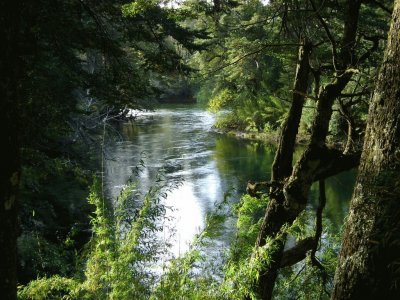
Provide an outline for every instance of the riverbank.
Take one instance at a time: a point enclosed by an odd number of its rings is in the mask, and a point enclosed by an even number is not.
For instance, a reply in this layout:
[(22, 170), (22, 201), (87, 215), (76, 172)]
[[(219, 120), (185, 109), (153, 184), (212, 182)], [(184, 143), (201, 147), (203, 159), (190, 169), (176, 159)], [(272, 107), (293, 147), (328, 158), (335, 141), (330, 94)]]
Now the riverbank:
[[(275, 145), (279, 144), (279, 130), (274, 131), (266, 133), (264, 132), (249, 132), (234, 130), (223, 130), (214, 128), (214, 131), (219, 134), (225, 135), (239, 139), (256, 141), (260, 141), (264, 143)], [(302, 134), (298, 134), (296, 140), (296, 144), (301, 145), (306, 145), (309, 139), (309, 136)]]

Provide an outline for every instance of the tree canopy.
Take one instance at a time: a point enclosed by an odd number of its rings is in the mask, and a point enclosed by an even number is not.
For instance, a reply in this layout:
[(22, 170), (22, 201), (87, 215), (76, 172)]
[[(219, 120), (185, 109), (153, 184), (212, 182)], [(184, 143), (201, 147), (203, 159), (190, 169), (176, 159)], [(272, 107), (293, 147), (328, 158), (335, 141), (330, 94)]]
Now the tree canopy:
[[(262, 1), (256, 0), (117, 1), (67, 0), (4, 1), (0, 5), (1, 44), (0, 54), (1, 137), (4, 141), (0, 182), (0, 290), (5, 299), (17, 299), (17, 285), (20, 299), (142, 299), (290, 299), (328, 299), (349, 299), (385, 296), (395, 299), (400, 293), (398, 286), (398, 203), (398, 174), (399, 32), (399, 1), (349, 0)], [(156, 236), (166, 209), (161, 205), (170, 186), (159, 177), (147, 193), (136, 193), (135, 182), (141, 178), (132, 175), (116, 201), (104, 194), (104, 161), (111, 158), (107, 145), (118, 139), (120, 122), (136, 122), (132, 110), (156, 109), (160, 102), (187, 96), (217, 115), (216, 128), (220, 133), (243, 132), (253, 137), (269, 136), (276, 149), (270, 178), (257, 182), (249, 181), (246, 194), (232, 210), (237, 219), (236, 240), (228, 250), (222, 277), (197, 274), (195, 265), (204, 256), (198, 248), (212, 235), (208, 227), (196, 239), (190, 251), (166, 265), (157, 278), (150, 270), (162, 252)], [(356, 168), (361, 165), (343, 240), (343, 248), (336, 268), (339, 238), (325, 229), (324, 210), (326, 203), (325, 180), (341, 172)], [(316, 212), (309, 210), (309, 195), (314, 184), (318, 184), (319, 202)], [(226, 214), (217, 212), (207, 218), (209, 227), (220, 227)], [(304, 144), (299, 158), (294, 154), (300, 140)], [(298, 263), (303, 261), (309, 268), (303, 272)], [(307, 288), (308, 294), (302, 291), (301, 283)]]

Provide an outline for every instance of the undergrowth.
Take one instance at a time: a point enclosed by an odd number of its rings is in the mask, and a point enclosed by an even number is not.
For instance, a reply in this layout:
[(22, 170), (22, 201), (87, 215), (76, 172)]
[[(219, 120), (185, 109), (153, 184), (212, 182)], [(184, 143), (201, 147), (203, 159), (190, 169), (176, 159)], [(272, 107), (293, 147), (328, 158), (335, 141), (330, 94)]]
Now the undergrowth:
[[(40, 278), (24, 286), (19, 287), (18, 299), (168, 299), (242, 299), (246, 297), (257, 300), (256, 285), (260, 269), (269, 264), (277, 239), (288, 236), (287, 248), (297, 240), (314, 235), (313, 215), (309, 212), (305, 212), (290, 226), (286, 226), (276, 239), (268, 239), (263, 247), (258, 248), (254, 247), (268, 201), (268, 197), (254, 198), (244, 194), (239, 203), (232, 207), (227, 194), (221, 202), (216, 205), (214, 212), (207, 217), (207, 225), (193, 240), (188, 251), (176, 259), (168, 255), (169, 243), (159, 238), (166, 211), (163, 201), (170, 187), (160, 178), (156, 184), (143, 197), (136, 189), (135, 182), (129, 182), (122, 191), (115, 204), (111, 205), (102, 195), (99, 181), (95, 179), (88, 201), (96, 208), (91, 220), (93, 236), (86, 249), (83, 259), (83, 271), (77, 270), (75, 277), (69, 278), (58, 276)], [(339, 242), (338, 237), (330, 234), (329, 224), (325, 223), (321, 246), (317, 255), (328, 276), (323, 278), (319, 269), (312, 266), (309, 258), (280, 272), (275, 291), (275, 299), (328, 299), (336, 263)], [(229, 248), (223, 247), (214, 247), (218, 252), (218, 264), (211, 259), (209, 251), (221, 235), (227, 219), (233, 216), (236, 218), (236, 232)]]

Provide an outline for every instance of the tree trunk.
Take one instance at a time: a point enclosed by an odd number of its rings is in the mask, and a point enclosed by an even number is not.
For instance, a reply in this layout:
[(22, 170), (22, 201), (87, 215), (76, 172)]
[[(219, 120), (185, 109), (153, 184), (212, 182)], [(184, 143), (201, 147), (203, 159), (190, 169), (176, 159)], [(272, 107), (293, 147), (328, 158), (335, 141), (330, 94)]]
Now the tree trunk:
[(0, 254), (0, 294), (2, 299), (16, 299), (16, 288), (17, 284), (16, 265), (17, 250), (16, 247), (17, 231), (18, 190), (20, 174), (18, 131), (18, 109), (19, 99), (18, 94), (20, 65), (18, 55), (19, 15), (21, 7), (19, 1), (1, 1), (0, 8), (1, 46), (0, 55), (0, 72), (3, 76), (0, 82), (0, 137), (2, 141), (0, 162)]
[[(278, 150), (277, 150), (272, 168), (272, 181), (279, 182), (291, 173), (292, 169), (292, 161), (296, 137), (299, 125), (308, 85), (308, 77), (310, 69), (309, 61), (309, 57), (311, 50), (311, 44), (303, 39), (301, 42), (303, 45), (299, 49), (298, 61), (294, 84), (294, 90), (292, 104), (287, 118), (284, 123), (280, 137)], [(265, 238), (267, 235), (274, 236), (278, 233), (283, 224), (285, 211), (283, 205), (284, 198), (282, 193), (277, 193), (275, 197), (271, 197), (270, 204), (264, 219), (269, 221), (264, 221), (260, 233), (258, 237), (257, 246), (262, 247), (265, 243)], [(277, 255), (269, 267), (270, 270), (275, 270), (275, 272), (261, 273), (259, 281), (264, 283), (271, 282), (275, 282), (278, 270), (281, 264), (284, 245), (284, 241), (276, 241), (278, 249)], [(263, 299), (271, 297), (273, 289), (273, 284), (263, 284), (259, 286), (259, 293)]]
[[(354, 46), (356, 37), (359, 11), (361, 2), (351, 0), (346, 3), (346, 16), (342, 44), (338, 57), (333, 58), (337, 69), (334, 80), (321, 89), (318, 96), (317, 112), (313, 123), (310, 143), (292, 171), (291, 164), (292, 153), (287, 155), (286, 153), (294, 150), (294, 141), (296, 137), (298, 123), (291, 124), (293, 130), (283, 129), (273, 167), (272, 183), (278, 179), (280, 184), (275, 183), (270, 192), (270, 199), (257, 241), (257, 247), (264, 246), (266, 237), (275, 238), (279, 234), (283, 225), (292, 223), (306, 207), (309, 190), (313, 182), (332, 176), (342, 171), (356, 167), (358, 163), (357, 155), (345, 155), (336, 150), (328, 149), (325, 144), (330, 122), (334, 100), (339, 96), (352, 77), (352, 71), (347, 70), (357, 61), (354, 57)], [(276, 246), (273, 252), (269, 254), (271, 263), (260, 271), (258, 286), (258, 292), (261, 299), (266, 300), (272, 299), (273, 291), (278, 272), (284, 256), (284, 246), (285, 238), (275, 240)], [(298, 116), (293, 117), (292, 114), (301, 114), (301, 108), (297, 107), (289, 111), (288, 119), (299, 120)], [(295, 82), (303, 82), (307, 90), (307, 82), (303, 77), (300, 81), (296, 78)], [(293, 143), (282, 143), (286, 139), (291, 139)], [(306, 76), (305, 72), (297, 72), (296, 75)], [(301, 101), (293, 101), (292, 105), (297, 106)], [(286, 150), (281, 147), (288, 147)]]
[(338, 267), (336, 273), (334, 289), (332, 299), (400, 299), (400, 148), (400, 0), (395, 1), (389, 38), (382, 67), (370, 109), (363, 151), (358, 176), (347, 223)]
[(276, 152), (274, 162), (272, 168), (272, 181), (281, 181), (292, 173), (292, 162), (296, 138), (299, 126), (308, 86), (308, 78), (310, 70), (309, 57), (313, 45), (308, 41), (304, 39), (301, 39), (300, 43), (302, 45), (299, 50), (298, 61), (295, 78), (294, 86), (294, 90), (292, 98), (292, 104), (288, 116), (283, 124), (280, 136), (278, 148)]

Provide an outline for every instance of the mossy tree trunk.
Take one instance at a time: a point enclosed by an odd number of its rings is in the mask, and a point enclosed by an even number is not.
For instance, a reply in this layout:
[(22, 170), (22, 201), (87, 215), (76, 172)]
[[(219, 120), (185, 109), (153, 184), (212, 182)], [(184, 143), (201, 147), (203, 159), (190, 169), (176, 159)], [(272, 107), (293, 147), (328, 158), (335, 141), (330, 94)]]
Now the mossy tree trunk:
[[(335, 70), (332, 82), (320, 88), (317, 99), (317, 106), (316, 115), (312, 127), (310, 142), (303, 154), (292, 170), (292, 161), (295, 141), (304, 102), (304, 97), (298, 97), (294, 94), (303, 95), (308, 89), (307, 76), (309, 76), (309, 49), (305, 50), (305, 45), (300, 49), (299, 61), (295, 81), (295, 86), (300, 83), (301, 91), (295, 88), (292, 105), (285, 124), (281, 133), (280, 141), (272, 168), (273, 172), (271, 180), (270, 200), (262, 223), (256, 246), (261, 247), (265, 245), (266, 238), (275, 238), (274, 252), (269, 253), (270, 263), (261, 269), (258, 284), (258, 293), (260, 298), (264, 300), (272, 299), (275, 282), (280, 268), (288, 265), (286, 261), (289, 253), (298, 260), (291, 259), (291, 265), (305, 258), (307, 252), (315, 246), (315, 242), (308, 239), (301, 241), (292, 249), (284, 252), (285, 237), (276, 240), (285, 224), (292, 224), (306, 207), (309, 191), (313, 183), (357, 166), (359, 161), (359, 153), (350, 153), (344, 154), (341, 150), (331, 149), (326, 146), (326, 139), (333, 110), (333, 104), (350, 81), (352, 77), (356, 63), (361, 61), (355, 56), (355, 50), (359, 12), (362, 0), (352, 1), (346, 1), (344, 17), (345, 21), (341, 44), (338, 48), (336, 43), (332, 43), (334, 48), (333, 59)], [(297, 255), (292, 255), (295, 251)]]
[(355, 189), (352, 200), (337, 271), (332, 299), (400, 299), (400, 130), (400, 0), (396, 0), (392, 17), (392, 21), (387, 48), (370, 109), (364, 145)]
[(19, 84), (20, 62), (18, 52), (18, 37), (20, 33), (19, 22), (19, 18), (21, 7), (19, 0), (8, 1), (1, 1), (0, 8), (0, 30), (1, 34), (0, 59), (0, 73), (2, 74), (0, 82), (0, 136), (1, 140), (0, 173), (0, 290), (1, 299), (16, 299), (16, 295), (17, 277), (16, 272), (17, 260), (17, 251), (16, 242), (18, 230), (17, 222), (18, 202), (18, 190), (20, 174), (19, 147), (18, 134), (18, 120), (19, 116), (18, 111), (19, 99), (18, 94)]

